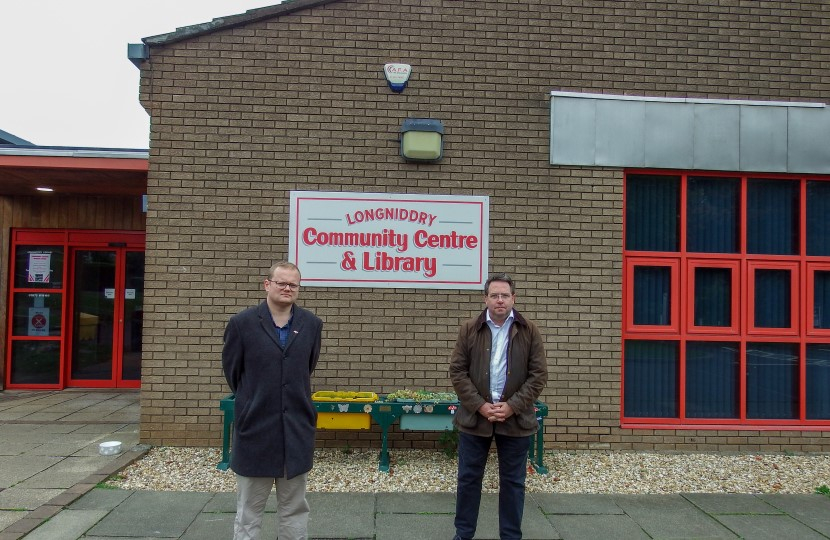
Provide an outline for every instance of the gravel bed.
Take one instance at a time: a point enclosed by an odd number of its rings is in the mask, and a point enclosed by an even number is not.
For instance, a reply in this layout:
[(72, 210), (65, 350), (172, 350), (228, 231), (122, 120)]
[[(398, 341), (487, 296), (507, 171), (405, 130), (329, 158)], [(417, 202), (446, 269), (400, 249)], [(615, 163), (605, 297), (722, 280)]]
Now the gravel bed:
[[(537, 493), (654, 494), (699, 492), (708, 493), (812, 493), (821, 485), (830, 486), (830, 455), (741, 454), (622, 452), (545, 452), (544, 462), (549, 470), (548, 474), (540, 474), (529, 468), (526, 490)], [(314, 467), (309, 475), (308, 492), (454, 492), (457, 461), (436, 450), (395, 450), (391, 452), (391, 469), (389, 474), (378, 471), (378, 451), (366, 449), (343, 450), (333, 449), (316, 449)], [(154, 447), (143, 457), (107, 481), (110, 486), (131, 490), (226, 492), (235, 492), (235, 477), (232, 471), (218, 471), (215, 465), (221, 461), (221, 451), (212, 448)], [(484, 491), (491, 494), (498, 491), (497, 464), (493, 453), (486, 468)]]

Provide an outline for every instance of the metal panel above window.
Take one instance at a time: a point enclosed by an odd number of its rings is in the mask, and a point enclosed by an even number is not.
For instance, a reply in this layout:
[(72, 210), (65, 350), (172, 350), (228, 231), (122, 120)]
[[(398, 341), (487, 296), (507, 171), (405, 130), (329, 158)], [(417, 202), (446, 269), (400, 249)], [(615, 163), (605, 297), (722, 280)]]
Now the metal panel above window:
[(732, 171), (754, 171), (800, 173), (829, 173), (830, 169), (830, 115), (824, 103), (809, 103), (652, 97), (562, 92), (551, 92), (551, 165), (666, 168)]

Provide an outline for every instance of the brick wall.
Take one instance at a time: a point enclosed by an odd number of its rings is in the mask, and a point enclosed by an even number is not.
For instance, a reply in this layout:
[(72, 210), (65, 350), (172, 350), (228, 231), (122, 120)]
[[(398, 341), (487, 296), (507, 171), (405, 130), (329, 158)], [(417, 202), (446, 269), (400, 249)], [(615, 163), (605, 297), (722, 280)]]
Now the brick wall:
[[(820, 101), (830, 89), (827, 30), (830, 8), (825, 2), (707, 1), (703, 2), (408, 0), (344, 1), (296, 10), (309, 2), (299, 0), (280, 8), (282, 15), (155, 46), (142, 69), (141, 97), (152, 118), (147, 251), (141, 439), (151, 444), (218, 445), (222, 432), (217, 400), (228, 392), (220, 366), (222, 333), (228, 316), (262, 299), (261, 281), (271, 262), (287, 257), (288, 195), (291, 189), (490, 196), (490, 270), (511, 272), (518, 283), (517, 308), (539, 324), (546, 340), (551, 379), (542, 397), (552, 410), (546, 437), (547, 448), (707, 450), (828, 450), (830, 433), (808, 432), (629, 430), (619, 429), (622, 212), (622, 171), (549, 166), (549, 91), (562, 90), (661, 96)], [(479, 292), (426, 290), (305, 288), (299, 301), (325, 319), (324, 346), (313, 389), (347, 389), (386, 392), (401, 388), (448, 390), (447, 362), (459, 323), (484, 308)], [(400, 161), (397, 138), (402, 120), (409, 116), (439, 118), (445, 125), (445, 157), (439, 165), (418, 165)], [(389, 61), (413, 65), (409, 87), (400, 95), (388, 90), (380, 69)], [(377, 433), (320, 432), (323, 445), (376, 446)], [(435, 445), (436, 433), (392, 433), (392, 447)]]

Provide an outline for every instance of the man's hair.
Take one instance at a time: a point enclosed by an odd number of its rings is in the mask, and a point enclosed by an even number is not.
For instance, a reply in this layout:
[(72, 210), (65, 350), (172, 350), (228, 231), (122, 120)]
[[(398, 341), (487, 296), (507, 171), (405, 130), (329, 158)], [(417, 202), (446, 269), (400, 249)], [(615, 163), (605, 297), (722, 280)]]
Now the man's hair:
[(273, 277), (274, 273), (278, 268), (282, 268), (296, 271), (301, 276), (299, 268), (294, 264), (290, 262), (286, 261), (281, 261), (272, 265), (269, 271), (268, 278), (269, 280)]
[(492, 274), (485, 283), (484, 290), (485, 295), (489, 294), (489, 287), (491, 283), (495, 281), (509, 283), (511, 294), (515, 294), (515, 287), (514, 283), (512, 279), (508, 274), (504, 273)]

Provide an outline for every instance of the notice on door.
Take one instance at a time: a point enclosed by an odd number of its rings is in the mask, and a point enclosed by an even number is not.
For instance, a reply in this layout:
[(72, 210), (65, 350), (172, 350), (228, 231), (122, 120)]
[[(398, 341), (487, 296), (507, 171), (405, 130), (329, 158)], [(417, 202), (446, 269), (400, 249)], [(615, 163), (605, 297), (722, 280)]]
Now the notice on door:
[(29, 253), (29, 264), (27, 280), (30, 283), (50, 283), (51, 253)]
[(28, 328), (28, 336), (49, 336), (49, 308), (43, 307), (29, 307)]

